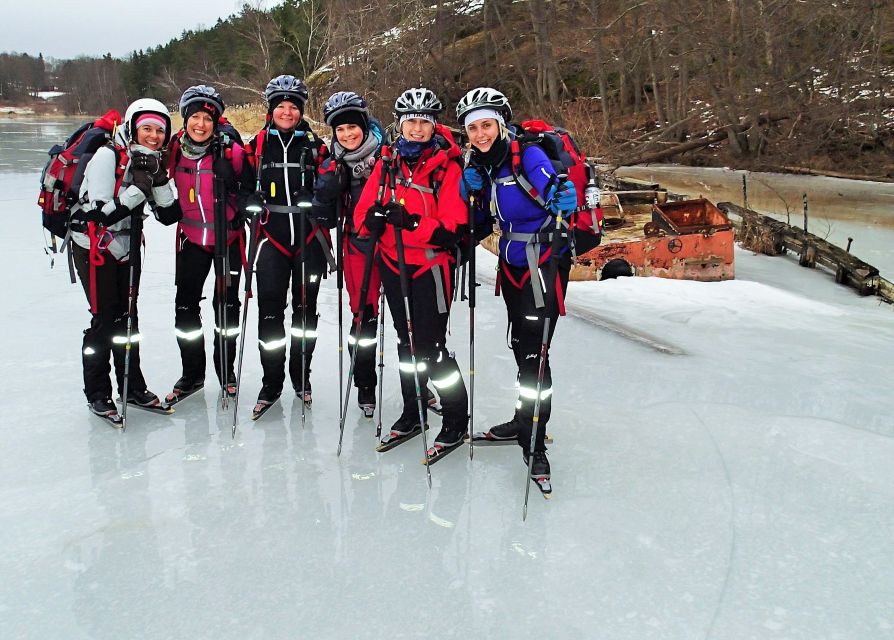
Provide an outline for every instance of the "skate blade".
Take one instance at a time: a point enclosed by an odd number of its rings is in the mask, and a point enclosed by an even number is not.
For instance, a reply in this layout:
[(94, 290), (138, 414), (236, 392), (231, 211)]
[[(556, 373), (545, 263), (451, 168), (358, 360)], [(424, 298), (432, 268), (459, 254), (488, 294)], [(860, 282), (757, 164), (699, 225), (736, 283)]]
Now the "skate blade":
[(551, 482), (550, 478), (546, 477), (538, 476), (540, 477), (532, 477), (531, 479), (535, 484), (538, 488), (543, 496), (547, 500), (551, 498), (552, 490)]
[[(377, 452), (385, 452), (390, 450), (405, 442), (414, 438), (422, 433), (422, 429), (418, 428), (408, 434), (396, 436), (392, 437), (393, 431), (386, 436), (387, 440), (380, 441), (379, 445), (375, 448)], [(424, 429), (428, 430), (429, 426), (426, 424)]]
[(165, 404), (160, 402), (156, 405), (142, 405), (129, 401), (126, 406), (157, 414), (168, 415), (175, 413), (175, 409)]
[[(472, 436), (472, 440), (476, 446), (480, 445), (491, 446), (496, 446), (518, 444), (517, 438), (501, 439), (497, 439), (485, 432), (475, 432)], [(553, 438), (548, 434), (546, 434), (544, 442), (546, 444), (553, 444)], [(468, 442), (470, 438), (466, 437), (465, 441)]]
[(103, 414), (97, 413), (91, 409), (89, 409), (91, 414), (114, 427), (119, 429), (123, 428), (124, 424), (122, 416), (116, 412), (117, 413)]
[(427, 454), (427, 458), (422, 460), (420, 464), (431, 466), (445, 457), (465, 443), (467, 441), (463, 440), (455, 444), (447, 446), (443, 445), (436, 445), (428, 449)]
[(251, 420), (256, 421), (262, 417), (266, 413), (279, 401), (279, 397), (271, 403), (257, 403), (253, 409)]

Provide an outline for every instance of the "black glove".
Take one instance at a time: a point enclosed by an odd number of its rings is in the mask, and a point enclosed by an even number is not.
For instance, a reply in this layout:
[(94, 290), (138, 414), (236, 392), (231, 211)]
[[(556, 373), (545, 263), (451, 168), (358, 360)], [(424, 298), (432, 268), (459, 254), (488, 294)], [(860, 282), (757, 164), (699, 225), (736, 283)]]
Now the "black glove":
[(261, 192), (257, 192), (252, 193), (245, 198), (242, 209), (242, 213), (246, 219), (250, 218), (253, 215), (262, 212), (264, 207), (265, 201), (264, 196)]
[(97, 209), (87, 211), (81, 210), (72, 213), (69, 222), (69, 227), (72, 232), (83, 233), (87, 233), (89, 222), (100, 222), (104, 217), (102, 213)]
[[(168, 182), (167, 165), (164, 160), (164, 156), (139, 153), (134, 153), (131, 162), (131, 169), (133, 174), (139, 171), (145, 172), (149, 177), (151, 181), (151, 186), (162, 186)], [(135, 180), (133, 184), (138, 184)], [(149, 196), (148, 192), (144, 191)]]
[(387, 217), (386, 209), (380, 205), (377, 204), (370, 207), (365, 217), (364, 224), (370, 236), (377, 238), (381, 236), (384, 231)]
[(148, 170), (136, 168), (132, 164), (131, 171), (131, 184), (136, 185), (147, 198), (151, 197), (151, 192), (153, 185), (153, 179), (152, 175)]
[(237, 177), (233, 166), (230, 160), (223, 156), (219, 156), (214, 158), (212, 165), (213, 173), (214, 177), (222, 180), (227, 189), (234, 192), (238, 189)]
[(182, 210), (177, 200), (174, 200), (173, 204), (168, 207), (155, 207), (153, 212), (157, 220), (162, 224), (166, 226), (172, 225), (182, 220), (183, 215)]
[(345, 173), (339, 169), (335, 171), (324, 174), (317, 179), (314, 189), (314, 196), (319, 202), (327, 204), (335, 202), (345, 190), (339, 174)]
[(402, 204), (392, 202), (386, 205), (385, 210), (387, 221), (395, 227), (405, 229), (412, 231), (418, 227), (421, 219), (420, 215), (413, 215), (408, 212)]
[(434, 230), (429, 241), (430, 244), (452, 251), (456, 247), (457, 241), (457, 235), (442, 226), (440, 226)]

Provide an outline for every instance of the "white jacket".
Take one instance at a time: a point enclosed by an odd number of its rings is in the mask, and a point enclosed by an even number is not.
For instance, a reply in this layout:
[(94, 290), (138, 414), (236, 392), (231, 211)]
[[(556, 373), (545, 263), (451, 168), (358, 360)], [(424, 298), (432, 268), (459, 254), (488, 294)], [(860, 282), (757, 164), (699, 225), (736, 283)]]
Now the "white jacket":
[[(104, 146), (97, 150), (86, 166), (78, 200), (85, 204), (76, 206), (73, 210), (80, 208), (86, 211), (100, 210), (106, 214), (113, 212), (119, 205), (138, 212), (145, 218), (146, 197), (139, 188), (131, 184), (130, 163), (129, 160), (119, 189), (115, 192), (116, 177), (115, 172), (118, 161), (118, 153), (109, 146)], [(127, 231), (131, 226), (131, 218), (128, 216), (105, 229), (113, 236), (107, 250), (118, 261), (129, 260), (130, 244), (130, 235)], [(160, 206), (170, 206), (176, 198), (170, 183), (152, 189), (153, 200)], [(73, 242), (82, 248), (89, 249), (91, 244), (88, 235), (84, 233), (72, 232), (71, 237)], [(122, 134), (119, 130), (116, 141), (119, 145), (124, 143)]]

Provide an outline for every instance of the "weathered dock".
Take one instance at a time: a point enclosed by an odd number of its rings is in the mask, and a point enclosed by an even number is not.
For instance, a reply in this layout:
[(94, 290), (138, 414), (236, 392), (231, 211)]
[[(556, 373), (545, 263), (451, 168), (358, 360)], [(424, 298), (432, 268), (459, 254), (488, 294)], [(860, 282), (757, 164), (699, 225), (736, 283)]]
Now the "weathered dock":
[(863, 296), (876, 295), (885, 301), (894, 304), (894, 284), (881, 276), (877, 268), (861, 260), (846, 250), (800, 228), (730, 202), (720, 202), (717, 206), (734, 220), (738, 231), (738, 240), (743, 247), (766, 255), (781, 255), (790, 252), (798, 256), (800, 265), (809, 268), (814, 268), (819, 265), (833, 272), (836, 282), (851, 287)]

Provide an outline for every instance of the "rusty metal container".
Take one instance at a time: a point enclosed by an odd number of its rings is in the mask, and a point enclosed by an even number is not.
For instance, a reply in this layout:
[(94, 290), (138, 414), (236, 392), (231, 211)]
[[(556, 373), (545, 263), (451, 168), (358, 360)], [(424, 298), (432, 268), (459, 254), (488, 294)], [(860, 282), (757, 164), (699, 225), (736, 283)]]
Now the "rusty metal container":
[(703, 234), (732, 229), (729, 218), (711, 202), (703, 198), (652, 205), (652, 222), (669, 233), (679, 235), (697, 233)]

